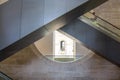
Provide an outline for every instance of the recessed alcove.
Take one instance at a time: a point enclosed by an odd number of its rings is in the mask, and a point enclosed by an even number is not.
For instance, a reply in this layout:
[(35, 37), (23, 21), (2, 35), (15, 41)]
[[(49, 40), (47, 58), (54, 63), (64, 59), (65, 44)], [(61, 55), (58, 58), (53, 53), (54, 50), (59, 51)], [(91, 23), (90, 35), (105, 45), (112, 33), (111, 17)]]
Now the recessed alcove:
[[(92, 51), (83, 46), (81, 42), (69, 35), (61, 31), (54, 31), (54, 32), (47, 36), (46, 36), (43, 38), (39, 40), (34, 43), (35, 46), (39, 52), (41, 54), (47, 58), (53, 61), (62, 62), (73, 62), (78, 60), (81, 59), (81, 60), (85, 58), (89, 57), (93, 55)], [(38, 53), (37, 55), (39, 55)]]

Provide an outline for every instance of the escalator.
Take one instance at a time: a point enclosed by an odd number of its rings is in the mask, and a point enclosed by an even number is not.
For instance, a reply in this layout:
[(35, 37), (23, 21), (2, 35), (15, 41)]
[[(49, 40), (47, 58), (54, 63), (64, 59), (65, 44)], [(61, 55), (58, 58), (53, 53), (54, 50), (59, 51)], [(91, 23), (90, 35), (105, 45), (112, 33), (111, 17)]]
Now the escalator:
[[(119, 42), (120, 42), (120, 28), (114, 25), (103, 19), (98, 16), (93, 14), (90, 12), (87, 13), (83, 15), (84, 16), (79, 17), (79, 21), (80, 20), (90, 25), (100, 31), (104, 33), (110, 37), (114, 39)], [(91, 18), (90, 19), (90, 14), (92, 17), (92, 15), (95, 17)]]
[(89, 48), (94, 51), (99, 55), (103, 56), (103, 57), (117, 65), (120, 66), (120, 28), (117, 27), (103, 19), (89, 12), (87, 13), (82, 16), (81, 16), (76, 20), (70, 24), (69, 24), (66, 26), (60, 29), (61, 32), (66, 33), (71, 35), (77, 39), (83, 42), (83, 44), (87, 46)]
[(0, 80), (14, 80), (12, 79), (5, 74), (1, 72), (0, 73)]
[[(1, 61), (9, 57), (14, 54), (18, 51), (28, 46), (38, 40), (49, 34), (55, 30), (60, 28), (70, 23), (81, 15), (89, 11), (94, 8), (95, 8), (103, 3), (104, 3), (109, 0), (88, 0), (88, 1), (83, 4), (82, 4), (79, 6), (78, 6), (70, 11), (61, 16), (60, 16), (57, 18), (53, 20), (47, 24), (44, 25), (39, 27), (38, 29), (34, 31), (35, 30), (30, 31), (30, 33), (24, 37), (20, 38), (16, 40), (13, 40), (17, 37), (20, 37), (21, 32), (18, 32), (20, 31), (22, 30), (18, 30), (19, 29), (21, 29), (21, 27), (18, 28), (17, 31), (15, 29), (16, 29), (16, 25), (14, 29), (13, 29), (11, 28), (12, 31), (9, 32), (13, 34), (12, 32), (16, 32), (15, 35), (15, 36), (10, 34), (10, 37), (8, 33), (7, 34), (7, 30), (6, 30), (5, 34), (3, 31), (2, 35), (8, 34), (8, 35), (3, 37), (1, 40), (2, 41), (1, 44), (6, 44), (4, 45), (0, 45), (2, 46), (6, 46), (6, 47), (0, 50), (0, 61)], [(6, 19), (7, 20), (10, 20), (6, 18), (8, 18), (12, 15), (12, 17), (14, 13), (12, 13), (13, 11), (12, 12), (10, 11), (8, 12), (11, 12), (11, 14), (10, 13), (8, 17), (6, 17), (4, 13), (8, 13), (6, 11), (10, 10), (11, 9), (8, 9), (12, 7), (8, 7), (12, 5), (12, 4), (17, 3), (19, 4), (19, 2), (15, 2), (11, 0), (12, 1), (10, 1), (6, 4), (1, 6), (0, 9), (2, 10), (0, 10), (2, 14), (1, 16), (4, 15)], [(1, 24), (1, 27), (6, 28), (5, 27), (9, 27), (10, 25), (14, 25), (9, 22), (9, 21), (7, 22), (11, 24), (7, 24), (4, 21), (5, 19), (3, 19), (3, 22), (1, 23), (5, 23), (7, 25)], [(28, 19), (28, 22), (27, 23), (32, 25), (39, 21), (34, 22), (31, 24)], [(17, 7), (15, 7), (16, 5), (12, 6), (15, 8), (21, 8), (20, 7), (21, 6)], [(35, 7), (33, 6), (29, 5), (29, 7), (26, 8), (29, 8), (31, 6), (31, 7)], [(28, 27), (27, 29), (22, 29), (24, 30), (29, 30)], [(19, 23), (20, 26), (22, 25), (23, 24)], [(31, 17), (35, 16), (34, 14), (33, 16), (29, 16)], [(20, 11), (17, 11), (17, 13), (20, 12)], [(35, 26), (31, 27), (34, 28), (35, 28)], [(27, 3), (29, 4), (29, 0)], [(22, 22), (20, 21), (22, 20), (18, 21), (18, 22)], [(26, 26), (22, 26), (24, 27), (26, 28)], [(18, 33), (18, 35), (16, 36), (17, 33)], [(8, 4), (9, 6), (7, 6)], [(17, 9), (15, 9), (17, 10), (19, 9)], [(33, 13), (35, 13), (34, 11)], [(1, 17), (3, 18), (5, 18), (3, 17)], [(7, 28), (5, 29), (9, 29)], [(5, 41), (4, 39), (5, 37)], [(9, 46), (8, 44), (9, 42)], [(21, 3), (22, 5), (22, 2)], [(23, 9), (20, 9), (21, 10)], [(18, 24), (17, 25), (18, 27)]]

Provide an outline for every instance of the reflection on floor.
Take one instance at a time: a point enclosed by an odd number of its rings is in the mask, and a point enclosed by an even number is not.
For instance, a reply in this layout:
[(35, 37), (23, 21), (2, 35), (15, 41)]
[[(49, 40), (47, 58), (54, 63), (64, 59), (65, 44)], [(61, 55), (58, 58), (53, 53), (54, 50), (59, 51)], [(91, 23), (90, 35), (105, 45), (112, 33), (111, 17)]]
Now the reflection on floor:
[(9, 76), (15, 80), (120, 80), (120, 68), (115, 65), (114, 65), (108, 61), (94, 54), (93, 56), (88, 59), (83, 60), (79, 60), (75, 62), (71, 63), (60, 63), (54, 62), (48, 59), (41, 55), (39, 55), (39, 57), (35, 54), (33, 54), (38, 52), (36, 51), (31, 47), (33, 46), (29, 46), (11, 57), (7, 59), (2, 62), (0, 62), (0, 71), (4, 72), (5, 73)]

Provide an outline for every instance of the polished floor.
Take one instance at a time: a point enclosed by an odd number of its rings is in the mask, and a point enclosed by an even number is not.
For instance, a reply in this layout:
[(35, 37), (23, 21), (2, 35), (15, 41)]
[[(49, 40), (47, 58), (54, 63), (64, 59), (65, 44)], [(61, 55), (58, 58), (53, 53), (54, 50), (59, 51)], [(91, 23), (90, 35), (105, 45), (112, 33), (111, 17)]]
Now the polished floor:
[[(12, 78), (14, 79), (12, 80), (120, 80), (120, 68), (106, 60), (101, 57), (96, 55), (97, 54), (91, 54), (93, 55), (88, 58), (87, 58), (70, 63), (59, 63), (49, 60), (43, 56), (38, 52), (36, 51), (32, 45), (26, 48), (21, 51), (20, 51), (16, 54), (7, 59), (2, 62), (0, 62), (0, 71), (4, 72), (5, 73)], [(37, 55), (38, 53), (39, 55), (39, 56)]]

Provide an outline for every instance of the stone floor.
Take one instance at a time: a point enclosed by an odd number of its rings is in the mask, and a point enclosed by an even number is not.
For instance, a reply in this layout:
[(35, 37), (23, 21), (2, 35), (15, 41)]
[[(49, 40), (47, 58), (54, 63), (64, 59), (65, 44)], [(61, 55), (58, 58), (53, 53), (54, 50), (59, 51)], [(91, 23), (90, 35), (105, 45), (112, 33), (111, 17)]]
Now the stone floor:
[[(38, 52), (31, 46), (30, 46), (20, 51), (16, 54), (10, 57), (2, 62), (0, 62), (0, 71), (4, 72), (5, 73), (12, 78), (14, 79), (12, 80), (120, 80), (120, 68), (106, 60), (99, 56), (95, 55), (95, 54), (88, 58), (89, 59), (79, 60), (75, 62), (69, 63), (60, 63), (54, 62), (50, 60), (49, 60), (43, 56)], [(40, 55), (38, 57), (36, 54), (36, 53)]]

